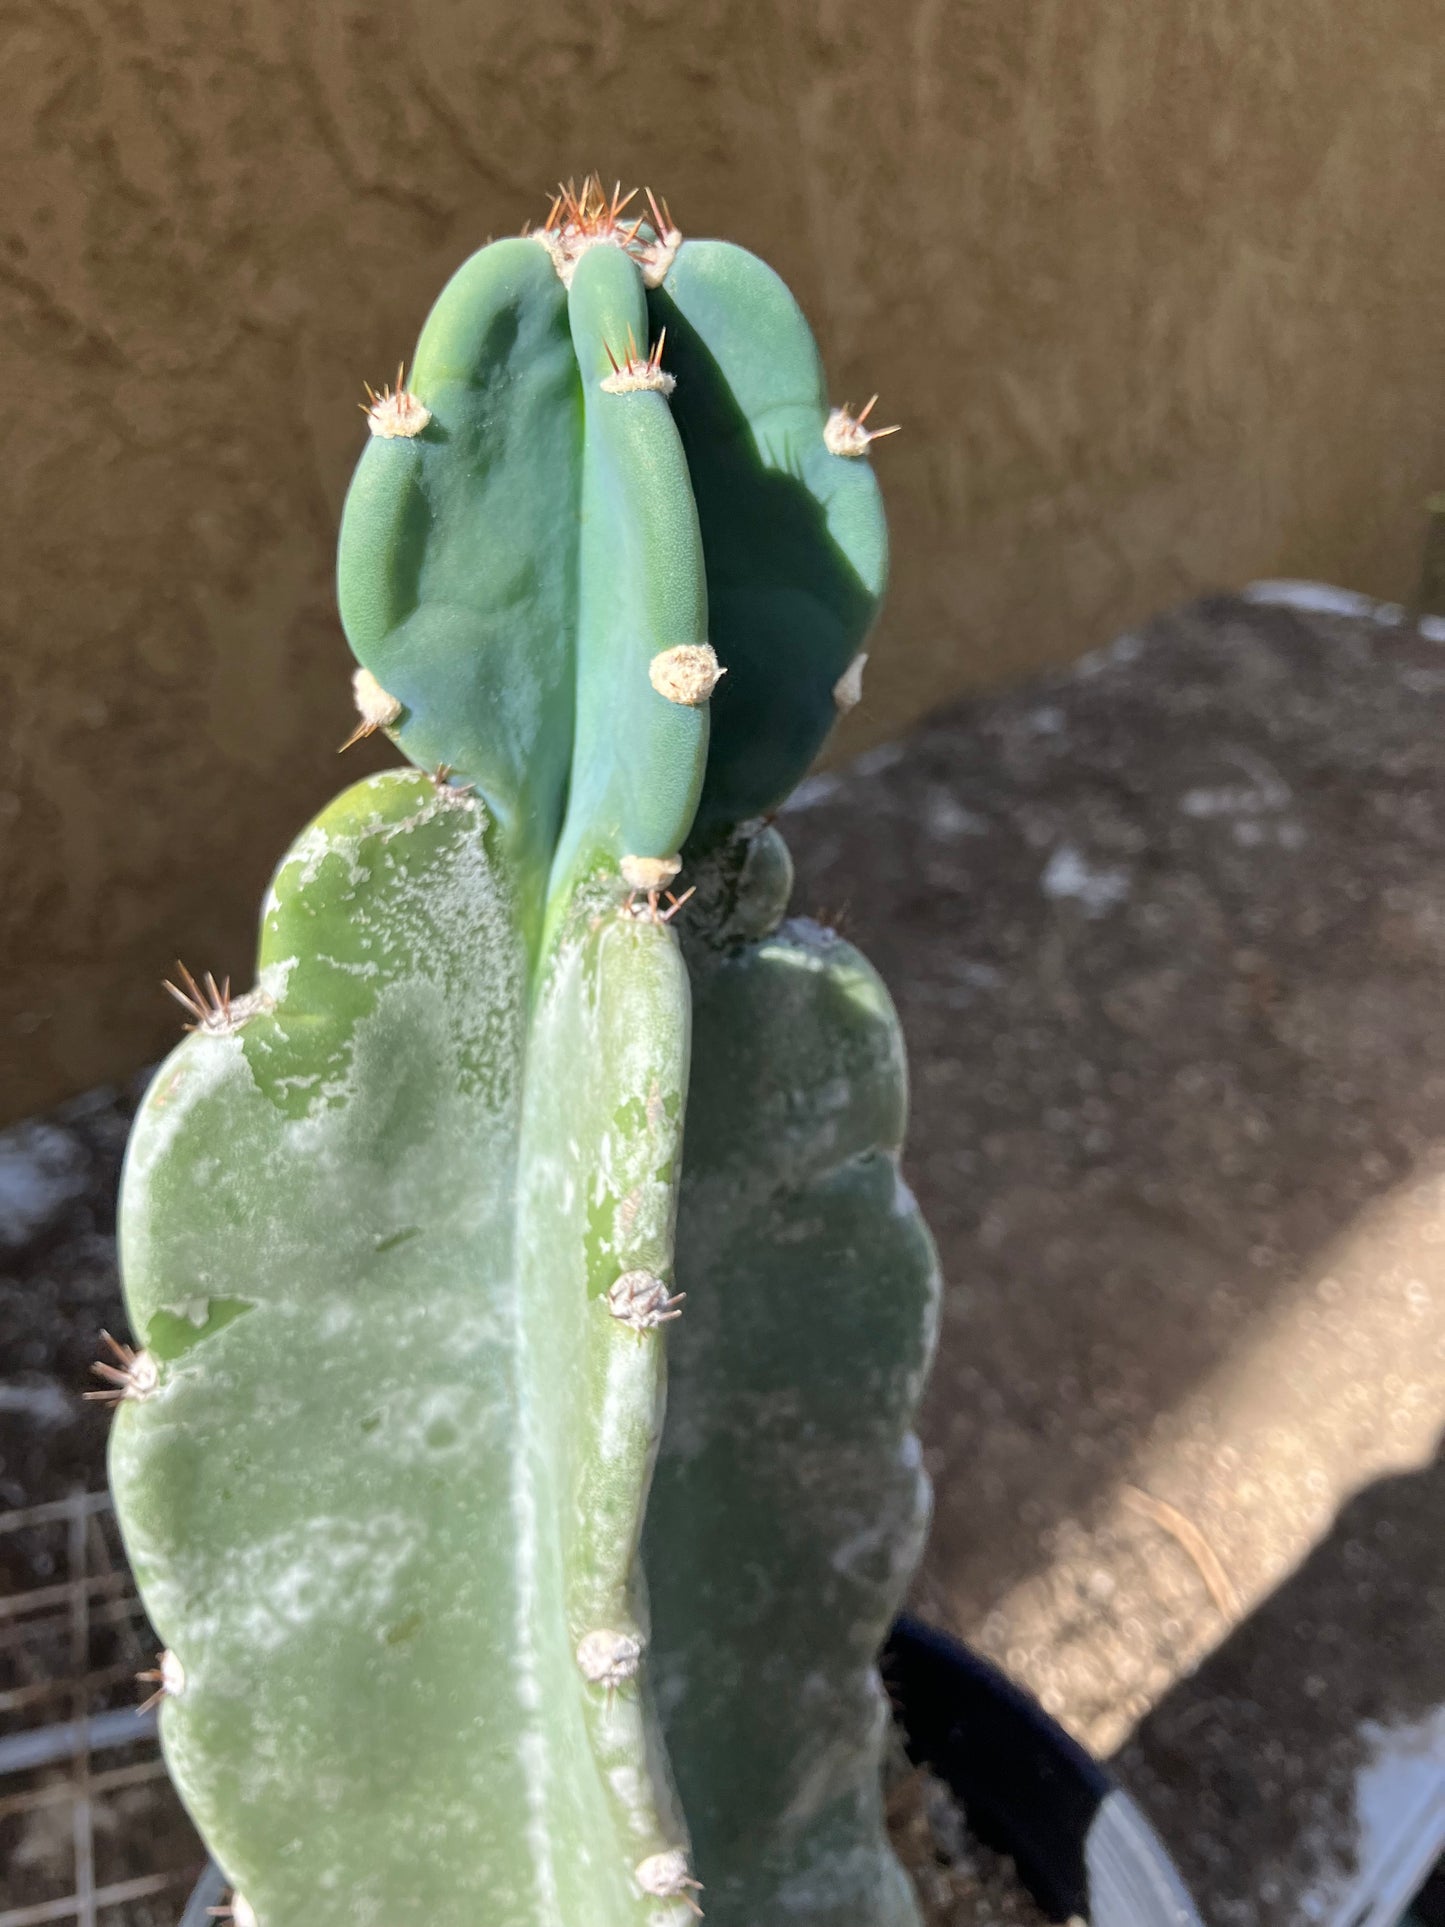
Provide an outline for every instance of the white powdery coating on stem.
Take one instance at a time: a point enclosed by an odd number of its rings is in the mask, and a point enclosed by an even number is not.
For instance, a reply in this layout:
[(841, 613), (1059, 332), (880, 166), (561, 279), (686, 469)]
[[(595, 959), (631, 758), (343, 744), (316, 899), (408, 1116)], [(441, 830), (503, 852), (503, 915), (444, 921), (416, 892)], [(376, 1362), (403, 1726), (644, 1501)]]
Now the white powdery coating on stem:
[(634, 1678), (639, 1671), (643, 1647), (641, 1640), (632, 1635), (599, 1628), (586, 1634), (577, 1646), (576, 1657), (579, 1668), (587, 1680), (611, 1690)]
[(159, 1655), (160, 1686), (166, 1697), (177, 1698), (185, 1691), (186, 1679), (184, 1668), (175, 1654), (167, 1649)]
[[(415, 1522), (398, 1511), (382, 1512), (364, 1523), (339, 1514), (323, 1515), (280, 1529), (269, 1538), (256, 1540), (248, 1550), (247, 1587), (228, 1599), (213, 1599), (191, 1611), (188, 1630), (198, 1652), (220, 1634), (245, 1642), (257, 1654), (276, 1654), (317, 1624), (333, 1624), (344, 1600), (347, 1623), (377, 1621), (392, 1609), (402, 1577), (417, 1556), (420, 1536)], [(183, 1601), (191, 1576), (179, 1569), (165, 1576), (163, 1597)]]
[(861, 701), (863, 690), (863, 675), (868, 659), (867, 652), (860, 652), (852, 660), (846, 669), (833, 686), (833, 698), (835, 707), (840, 714), (847, 714)]
[(623, 881), (633, 890), (660, 890), (675, 879), (681, 869), (681, 860), (679, 856), (648, 858), (624, 854), (619, 865)]
[(709, 643), (678, 645), (654, 655), (649, 666), (649, 677), (653, 688), (672, 703), (696, 708), (708, 701), (725, 671)]
[(274, 1010), (274, 1000), (265, 990), (258, 987), (248, 992), (228, 999), (224, 1009), (210, 1012), (195, 1028), (209, 1035), (232, 1036), (252, 1017)]
[(242, 1894), (238, 1892), (232, 1894), (230, 1904), (230, 1916), (234, 1927), (258, 1927), (258, 1921), (254, 1910)]

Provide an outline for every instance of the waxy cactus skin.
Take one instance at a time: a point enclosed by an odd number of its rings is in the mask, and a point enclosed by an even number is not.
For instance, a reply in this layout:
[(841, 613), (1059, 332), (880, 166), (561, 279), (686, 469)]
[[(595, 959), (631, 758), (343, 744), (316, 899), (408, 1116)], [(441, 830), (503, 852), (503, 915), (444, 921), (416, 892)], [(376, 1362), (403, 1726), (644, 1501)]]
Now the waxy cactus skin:
[(195, 1022), (150, 1087), (127, 1157), (119, 1235), (134, 1351), (111, 1365), (113, 1486), (137, 1582), (168, 1651), (156, 1669), (170, 1772), (235, 1889), (236, 1918), (281, 1927), (680, 1927), (702, 1909), (722, 1927), (916, 1927), (912, 1898), (883, 1836), (877, 1777), (885, 1715), (872, 1660), (917, 1552), (927, 1505), (910, 1426), (936, 1314), (931, 1246), (896, 1171), (904, 1108), (902, 1049), (888, 998), (857, 954), (815, 926), (782, 923), (790, 872), (780, 837), (757, 822), (801, 776), (854, 685), (887, 566), (883, 516), (863, 443), (840, 450), (811, 336), (784, 284), (740, 248), (684, 240), (655, 201), (644, 223), (594, 183), (562, 193), (542, 231), (486, 246), (453, 276), (424, 327), (409, 374), (367, 401), (368, 441), (344, 510), (337, 577), (363, 735), (383, 731), (411, 762), (346, 790), (282, 860), (264, 910), (256, 989), (178, 984)]

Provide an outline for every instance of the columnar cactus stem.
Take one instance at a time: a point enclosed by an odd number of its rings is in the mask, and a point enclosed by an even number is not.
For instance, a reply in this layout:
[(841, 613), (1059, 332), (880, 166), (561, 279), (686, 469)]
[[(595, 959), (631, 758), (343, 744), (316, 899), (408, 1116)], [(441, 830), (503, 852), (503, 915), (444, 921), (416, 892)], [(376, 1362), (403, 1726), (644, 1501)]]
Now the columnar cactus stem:
[[(184, 973), (172, 987), (192, 1022), (141, 1108), (122, 1189), (121, 1248), (134, 1348), (101, 1367), (117, 1411), (111, 1475), (140, 1590), (164, 1640), (162, 1736), (172, 1775), (255, 1927), (684, 1927), (703, 1905), (725, 1926), (785, 1915), (800, 1927), (912, 1927), (911, 1901), (879, 1831), (875, 1651), (923, 1516), (906, 1429), (932, 1319), (928, 1246), (895, 1176), (902, 1098), (896, 1030), (867, 968), (814, 932), (778, 929), (789, 866), (778, 837), (733, 826), (773, 806), (804, 771), (834, 716), (884, 582), (884, 524), (864, 448), (831, 452), (818, 356), (794, 302), (772, 272), (735, 247), (686, 241), (650, 196), (651, 224), (591, 181), (562, 191), (541, 233), (488, 245), (452, 277), (394, 389), (367, 393), (367, 442), (342, 517), (338, 599), (357, 668), (358, 736), (383, 732), (412, 763), (347, 790), (295, 843), (267, 896), (255, 991)], [(646, 1555), (658, 1626), (640, 1556), (670, 1343), (681, 1360)], [(700, 1849), (697, 1865), (652, 1707), (653, 1678)], [(686, 1248), (674, 1253), (686, 1113), (690, 1137)], [(791, 1459), (809, 1460), (809, 1495), (786, 1522)], [(750, 1631), (735, 1585), (744, 1570), (762, 1610)], [(705, 1048), (689, 1106), (693, 1002)]]

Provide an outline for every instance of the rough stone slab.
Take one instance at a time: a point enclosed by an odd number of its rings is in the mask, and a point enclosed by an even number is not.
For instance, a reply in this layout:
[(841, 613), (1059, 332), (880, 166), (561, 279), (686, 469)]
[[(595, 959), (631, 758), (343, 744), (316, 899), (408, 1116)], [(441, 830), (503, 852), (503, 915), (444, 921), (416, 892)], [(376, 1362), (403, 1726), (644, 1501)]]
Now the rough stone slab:
[(1404, 625), (1219, 597), (1173, 612), (1060, 677), (953, 710), (907, 742), (810, 784), (785, 824), (798, 855), (802, 905), (843, 917), (897, 994), (915, 1070), (912, 1176), (940, 1241), (949, 1291), (926, 1434), (939, 1511), (919, 1604), (997, 1658), (1119, 1769), (1163, 1829), (1217, 1927), (1333, 1921), (1352, 1881), (1355, 1781), (1385, 1731), (1416, 1728), (1445, 1696), (1445, 1281), (1445, 647)]

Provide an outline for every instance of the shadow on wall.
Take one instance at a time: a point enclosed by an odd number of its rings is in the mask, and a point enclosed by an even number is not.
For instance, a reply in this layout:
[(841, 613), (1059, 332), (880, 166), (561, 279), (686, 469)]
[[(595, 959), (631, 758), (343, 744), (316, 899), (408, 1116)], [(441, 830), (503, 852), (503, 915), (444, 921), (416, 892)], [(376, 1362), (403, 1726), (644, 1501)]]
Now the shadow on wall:
[[(1445, 775), (1437, 751), (1445, 716), (1445, 655), (1418, 634), (1219, 599), (1185, 607), (1058, 679), (952, 712), (898, 747), (870, 753), (850, 776), (815, 778), (784, 823), (798, 856), (800, 905), (836, 913), (893, 986), (911, 1048), (915, 1093), (908, 1166), (940, 1245), (946, 1288), (940, 1356), (924, 1424), (938, 1510), (919, 1603), (1041, 1688), (1050, 1656), (1007, 1647), (1023, 1620), (1006, 1602), (1091, 1526), (1148, 1452), (1208, 1429), (1214, 1387), (1312, 1287), (1319, 1262), (1375, 1202), (1405, 1183), (1445, 1136)], [(1177, 1671), (1180, 1630), (1166, 1622), (1147, 1664), (1071, 1681), (1052, 1703), (1093, 1742), (1144, 1712)], [(1244, 1506), (1214, 1520), (1227, 1566), (1264, 1591), (1329, 1522), (1328, 1490), (1286, 1543), (1252, 1545)], [(1035, 1616), (1053, 1656), (1110, 1610), (1085, 1573), (1079, 1598), (1056, 1598)]]

